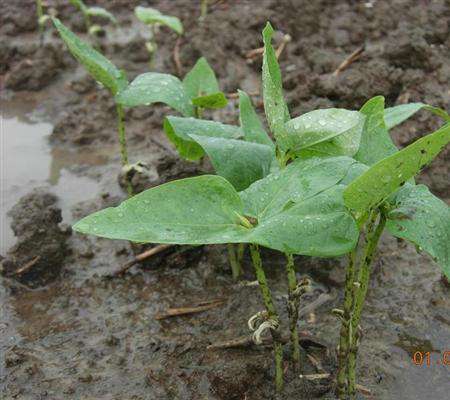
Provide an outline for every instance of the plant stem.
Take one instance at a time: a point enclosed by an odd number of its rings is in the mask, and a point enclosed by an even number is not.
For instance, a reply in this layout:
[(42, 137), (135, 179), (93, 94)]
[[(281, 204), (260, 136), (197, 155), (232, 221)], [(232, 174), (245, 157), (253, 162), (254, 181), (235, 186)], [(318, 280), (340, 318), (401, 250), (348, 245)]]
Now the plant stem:
[[(351, 342), (348, 357), (348, 394), (351, 400), (356, 397), (356, 362), (360, 336), (359, 325), (370, 279), (370, 270), (374, 255), (380, 238), (386, 223), (385, 213), (373, 212), (372, 217), (368, 223), (366, 238), (365, 237), (366, 244), (363, 256), (361, 260), (358, 275), (358, 285), (355, 291), (353, 312), (350, 323)], [(376, 226), (376, 218), (380, 216), (378, 224)]]
[(231, 267), (233, 279), (238, 280), (242, 273), (241, 266), (238, 261), (237, 256), (236, 247), (234, 244), (230, 243), (227, 246), (229, 262)]
[(300, 363), (300, 347), (299, 343), (297, 323), (298, 319), (299, 301), (300, 299), (295, 297), (294, 291), (296, 290), (297, 286), (297, 280), (295, 271), (294, 258), (292, 254), (286, 253), (287, 262), (286, 264), (286, 268), (288, 283), (288, 306), (289, 322), (291, 341), (293, 347), (292, 352), (292, 358), (294, 366), (294, 370), (298, 370)]
[[(267, 313), (269, 318), (275, 321), (279, 324), (279, 318), (277, 313), (275, 307), (263, 267), (259, 250), (259, 246), (255, 244), (251, 244), (250, 247), (251, 256), (256, 275), (260, 288)], [(275, 377), (276, 389), (279, 393), (283, 388), (283, 352), (281, 339), (278, 331), (271, 329), (272, 338), (273, 338), (275, 358)]]
[(37, 15), (39, 32), (42, 40), (43, 30), (43, 25), (41, 22), (41, 20), (43, 16), (43, 11), (42, 0), (36, 0)]
[(201, 11), (199, 20), (204, 20), (207, 14), (208, 4), (208, 0), (201, 0), (200, 11)]
[(237, 261), (242, 272), (242, 263), (245, 251), (246, 245), (245, 243), (239, 243), (237, 246)]
[(338, 356), (338, 364), (339, 362), (337, 377), (337, 393), (339, 399), (343, 399), (346, 397), (348, 384), (347, 375), (347, 368), (348, 356), (351, 339), (349, 330), (351, 318), (351, 314), (353, 302), (355, 271), (356, 249), (349, 254), (349, 262), (347, 266), (345, 284), (344, 307), (341, 326)]
[[(126, 138), (125, 132), (124, 115), (124, 111), (122, 105), (116, 103), (116, 108), (118, 119), (118, 133), (120, 148), (122, 166), (125, 167), (129, 165)], [(129, 197), (133, 196), (133, 190), (130, 181), (129, 183), (126, 176), (127, 184), (127, 191)]]

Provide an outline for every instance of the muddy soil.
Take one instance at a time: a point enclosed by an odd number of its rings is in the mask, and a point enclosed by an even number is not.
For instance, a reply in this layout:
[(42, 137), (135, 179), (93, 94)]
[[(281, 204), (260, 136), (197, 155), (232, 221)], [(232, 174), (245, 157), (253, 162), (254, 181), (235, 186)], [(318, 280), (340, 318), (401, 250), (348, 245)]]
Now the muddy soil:
[[(168, 250), (119, 278), (110, 274), (133, 257), (133, 251), (127, 243), (72, 234), (64, 225), (103, 207), (117, 204), (127, 196), (121, 186), (113, 100), (73, 60), (49, 26), (40, 47), (33, 0), (1, 1), (0, 32), (2, 115), (7, 122), (17, 118), (5, 134), (15, 135), (20, 121), (32, 131), (51, 123), (51, 133), (37, 137), (47, 158), (39, 159), (40, 149), (16, 146), (11, 154), (29, 169), (5, 168), (7, 201), (2, 202), (2, 255), (16, 260), (15, 264), (2, 263), (7, 270), (0, 286), (1, 315), (0, 328), (0, 390), (4, 399), (273, 399), (273, 369), (270, 346), (212, 350), (206, 346), (249, 334), (245, 321), (263, 306), (256, 287), (232, 284), (223, 246)], [(261, 115), (260, 78), (261, 59), (247, 60), (245, 53), (262, 45), (260, 30), (269, 19), (279, 31), (277, 38), (288, 32), (292, 38), (280, 60), (292, 116), (317, 108), (334, 106), (358, 109), (371, 96), (383, 94), (389, 106), (418, 100), (449, 109), (450, 92), (450, 4), (444, 0), (413, 0), (379, 1), (228, 0), (212, 1), (205, 22), (198, 24), (199, 6), (197, 0), (151, 1), (106, 0), (85, 2), (106, 7), (119, 19), (119, 27), (106, 26), (106, 35), (95, 43), (131, 78), (149, 69), (145, 47), (146, 29), (134, 19), (133, 7), (142, 3), (182, 18), (186, 33), (181, 39), (180, 52), (183, 74), (204, 54), (217, 72), (222, 90), (230, 94), (240, 87), (253, 95)], [(363, 320), (364, 335), (359, 360), (359, 381), (378, 399), (448, 399), (450, 367), (436, 364), (445, 351), (450, 350), (450, 294), (436, 265), (412, 247), (385, 235), (376, 262)], [(297, 375), (318, 372), (306, 354), (313, 355), (333, 378), (339, 322), (329, 311), (341, 305), (345, 260), (296, 259), (298, 277), (309, 276), (315, 286), (302, 305), (322, 299), (321, 305), (303, 315), (301, 324), (303, 355), (301, 371), (288, 373), (284, 399), (334, 399), (332, 379), (309, 381)], [(169, 180), (210, 171), (208, 163), (191, 164), (179, 160), (161, 129), (163, 116), (174, 112), (161, 105), (128, 110), (126, 122), (131, 161), (145, 163), (145, 173), (132, 178), (137, 191)], [(450, 150), (445, 150), (419, 178), (450, 204)], [(422, 112), (392, 132), (395, 142), (402, 147), (439, 126), (436, 118)], [(264, 260), (279, 311), (286, 317), (286, 289), (282, 258), (273, 252), (264, 252)], [(159, 49), (154, 69), (176, 74), (173, 53), (176, 36), (162, 28), (158, 37)], [(190, 306), (215, 299), (224, 300), (217, 307), (195, 315), (157, 320), (157, 316), (170, 307)], [(82, 35), (84, 28), (81, 16), (66, 1), (48, 0), (63, 22)], [(232, 99), (227, 107), (206, 116), (225, 123), (238, 123), (236, 100)], [(332, 74), (347, 56), (364, 44), (363, 56), (337, 76)], [(411, 360), (415, 351), (430, 352), (433, 365), (418, 367)], [(43, 184), (46, 188), (22, 198), (10, 215), (5, 214), (22, 195)], [(13, 274), (40, 256), (19, 281)], [(249, 260), (245, 259), (246, 279), (254, 280)], [(12, 222), (18, 243), (4, 226)]]

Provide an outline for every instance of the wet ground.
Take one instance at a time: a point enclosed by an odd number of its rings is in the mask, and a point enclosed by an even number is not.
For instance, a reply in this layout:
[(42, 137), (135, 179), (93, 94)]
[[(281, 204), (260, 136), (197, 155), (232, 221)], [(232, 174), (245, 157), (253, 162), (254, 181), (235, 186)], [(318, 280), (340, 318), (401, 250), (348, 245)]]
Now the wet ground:
[[(6, 399), (273, 399), (273, 370), (270, 347), (208, 350), (206, 346), (248, 334), (246, 320), (263, 306), (257, 288), (234, 285), (231, 278), (222, 246), (169, 250), (123, 276), (110, 278), (111, 273), (134, 256), (129, 244), (71, 234), (65, 225), (99, 208), (120, 202), (126, 196), (118, 182), (119, 169), (113, 100), (76, 65), (49, 28), (40, 48), (32, 0), (2, 1), (0, 54), (2, 90), (1, 254), (12, 259), (0, 284), (0, 394)], [(372, 95), (384, 94), (388, 105), (419, 100), (449, 109), (450, 5), (445, 1), (306, 2), (302, 1), (214, 1), (204, 24), (197, 23), (197, 1), (151, 1), (152, 6), (181, 17), (187, 31), (181, 42), (180, 55), (184, 74), (201, 54), (206, 56), (218, 74), (222, 89), (229, 94), (239, 88), (259, 94), (261, 59), (246, 60), (246, 52), (261, 46), (260, 31), (268, 18), (282, 32), (293, 36), (280, 60), (292, 116), (319, 107), (336, 106), (358, 108)], [(370, 389), (375, 399), (447, 399), (450, 391), (450, 366), (438, 365), (450, 347), (450, 289), (443, 283), (438, 269), (427, 256), (417, 254), (414, 248), (385, 235), (380, 247), (363, 320), (364, 335), (359, 358), (359, 383)], [(306, 355), (314, 356), (333, 377), (336, 364), (334, 351), (339, 324), (329, 311), (341, 305), (344, 260), (296, 259), (298, 276), (308, 275), (314, 281), (314, 290), (303, 302), (305, 306), (319, 299), (327, 300), (302, 316), (301, 327), (304, 348), (301, 374), (318, 372)], [(176, 158), (161, 129), (162, 116), (172, 112), (164, 106), (137, 108), (127, 112), (127, 131), (132, 162), (143, 161), (150, 167), (146, 178), (134, 182), (140, 189), (209, 169), (207, 165), (188, 164)], [(144, 30), (131, 14), (135, 1), (89, 1), (106, 7), (118, 17), (121, 27), (107, 27), (107, 36), (99, 42), (106, 54), (132, 77), (148, 69)], [(310, 382), (289, 371), (284, 399), (307, 398), (334, 399), (332, 379)], [(450, 152), (446, 149), (419, 179), (450, 204)], [(280, 312), (286, 316), (286, 289), (282, 258), (270, 251), (263, 256)], [(422, 113), (393, 132), (397, 144), (404, 145), (437, 127), (437, 119)], [(176, 37), (162, 29), (155, 69), (176, 74), (173, 52)], [(155, 318), (169, 307), (190, 306), (217, 299), (223, 300), (218, 306), (199, 314), (159, 320)], [(82, 35), (82, 20), (67, 3), (54, 0), (47, 3), (57, 9), (61, 19)], [(226, 108), (208, 116), (224, 123), (237, 123), (236, 101), (232, 99)], [(346, 57), (365, 43), (362, 57), (336, 77), (331, 74)], [(411, 358), (416, 351), (430, 352), (431, 365), (415, 366)], [(39, 260), (22, 274), (11, 274), (40, 256)], [(246, 258), (246, 279), (254, 279)], [(21, 197), (31, 192), (12, 212), (8, 213)], [(260, 95), (253, 98), (262, 113)]]

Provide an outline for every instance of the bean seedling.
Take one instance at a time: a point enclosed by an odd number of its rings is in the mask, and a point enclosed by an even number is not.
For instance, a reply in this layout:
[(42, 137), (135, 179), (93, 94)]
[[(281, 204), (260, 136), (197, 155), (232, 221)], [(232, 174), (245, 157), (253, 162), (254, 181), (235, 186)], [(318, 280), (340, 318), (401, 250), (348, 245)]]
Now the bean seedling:
[(94, 36), (102, 32), (103, 30), (100, 26), (96, 24), (92, 24), (91, 19), (93, 17), (98, 17), (113, 23), (113, 24), (117, 24), (116, 18), (110, 12), (105, 9), (101, 7), (94, 6), (90, 7), (86, 6), (82, 0), (69, 0), (72, 5), (74, 6), (82, 13), (86, 29), (89, 34)]
[(150, 56), (150, 62), (149, 60), (150, 69), (152, 69), (153, 62), (154, 56), (157, 50), (156, 36), (160, 25), (163, 25), (168, 27), (174, 31), (179, 35), (183, 35), (183, 26), (181, 22), (177, 17), (165, 15), (153, 8), (147, 7), (137, 6), (134, 10), (136, 17), (142, 22), (150, 28), (150, 39), (146, 43), (146, 47), (148, 52)]
[[(53, 18), (53, 22), (63, 40), (72, 54), (86, 69), (91, 76), (99, 83), (109, 90), (114, 97), (116, 95), (128, 85), (128, 81), (124, 72), (118, 69), (114, 64), (101, 54), (86, 43), (80, 39), (57, 19)], [(122, 165), (125, 169), (129, 167), (129, 163), (125, 132), (124, 115), (124, 110), (121, 104), (116, 101), (116, 109), (118, 120), (118, 136), (119, 140)], [(132, 196), (132, 189), (131, 184), (128, 184), (128, 194)]]

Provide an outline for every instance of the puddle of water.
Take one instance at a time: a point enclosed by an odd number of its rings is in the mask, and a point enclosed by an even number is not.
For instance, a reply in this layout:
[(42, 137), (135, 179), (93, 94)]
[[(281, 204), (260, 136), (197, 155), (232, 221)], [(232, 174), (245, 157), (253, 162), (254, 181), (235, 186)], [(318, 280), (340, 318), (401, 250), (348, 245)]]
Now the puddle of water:
[[(99, 184), (94, 180), (84, 176), (80, 176), (70, 171), (70, 167), (77, 165), (100, 165), (107, 162), (107, 154), (93, 154), (80, 153), (58, 148), (51, 148), (48, 139), (52, 129), (51, 124), (38, 119), (33, 111), (33, 103), (25, 102), (19, 106), (17, 101), (2, 102), (2, 112), (0, 124), (1, 164), (0, 185), (1, 194), (0, 199), (0, 219), (1, 231), (0, 254), (4, 252), (15, 243), (15, 237), (10, 227), (11, 219), (7, 214), (20, 197), (31, 191), (34, 187), (43, 186), (50, 186), (51, 190), (59, 197), (64, 221), (68, 223), (72, 222), (70, 210), (73, 205), (83, 200), (95, 197), (99, 191)], [(24, 104), (30, 108), (23, 110)]]

